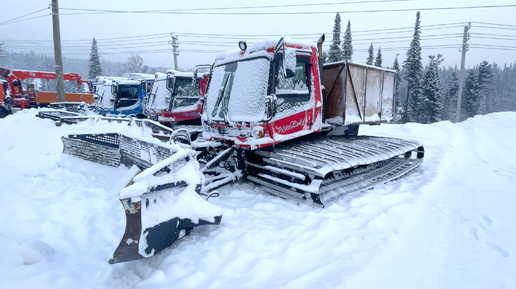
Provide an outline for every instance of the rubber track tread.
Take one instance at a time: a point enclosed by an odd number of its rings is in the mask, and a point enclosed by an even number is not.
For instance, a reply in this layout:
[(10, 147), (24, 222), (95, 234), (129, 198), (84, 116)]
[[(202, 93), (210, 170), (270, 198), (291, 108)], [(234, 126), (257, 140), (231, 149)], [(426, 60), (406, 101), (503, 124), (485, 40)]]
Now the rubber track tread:
[[(298, 140), (277, 146), (271, 151), (259, 151), (255, 152), (258, 157), (253, 159), (254, 163), (248, 164), (257, 170), (251, 170), (248, 179), (263, 186), (267, 192), (274, 193), (282, 197), (288, 196), (296, 198), (312, 199), (313, 201), (322, 205), (340, 195), (369, 188), (380, 183), (384, 183), (401, 177), (419, 166), (422, 162), (423, 148), (419, 142), (394, 138), (363, 136), (350, 138), (340, 137), (317, 137), (307, 140)], [(281, 170), (309, 176), (306, 183), (300, 183), (299, 179), (295, 180), (290, 173), (281, 174)], [(416, 158), (419, 152), (421, 158)]]

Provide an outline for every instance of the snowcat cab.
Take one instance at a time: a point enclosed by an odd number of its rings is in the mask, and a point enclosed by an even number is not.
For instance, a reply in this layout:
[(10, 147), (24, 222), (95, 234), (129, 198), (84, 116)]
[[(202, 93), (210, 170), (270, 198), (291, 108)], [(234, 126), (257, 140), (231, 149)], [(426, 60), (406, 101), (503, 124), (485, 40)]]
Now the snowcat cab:
[(210, 65), (201, 65), (196, 67), (193, 73), (189, 72), (181, 72), (173, 70), (167, 71), (167, 74), (157, 73), (155, 83), (153, 90), (148, 100), (146, 108), (146, 113), (150, 118), (162, 123), (200, 125), (200, 120), (202, 105), (209, 78), (209, 71)]
[(111, 88), (111, 93), (114, 97), (113, 104), (113, 111), (106, 111), (106, 114), (119, 115), (143, 114), (143, 108), (145, 104), (143, 96), (142, 84), (141, 81), (132, 80), (126, 79), (118, 79), (113, 81)]
[(123, 77), (128, 79), (141, 81), (142, 85), (142, 91), (145, 102), (152, 91), (152, 87), (155, 80), (155, 75), (151, 74), (143, 73), (125, 73), (124, 72)]

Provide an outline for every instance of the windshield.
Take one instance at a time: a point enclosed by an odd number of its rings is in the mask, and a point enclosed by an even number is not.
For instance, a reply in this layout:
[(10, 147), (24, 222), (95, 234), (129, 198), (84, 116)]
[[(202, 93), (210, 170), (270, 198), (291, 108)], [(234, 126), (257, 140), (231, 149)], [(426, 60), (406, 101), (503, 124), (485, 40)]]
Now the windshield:
[(198, 83), (197, 81), (193, 81), (192, 78), (184, 78), (176, 77), (174, 90), (174, 94), (176, 97), (185, 96), (199, 96), (199, 88)]
[(114, 107), (114, 98), (111, 92), (112, 90), (112, 85), (110, 81), (109, 83), (96, 85), (96, 93), (99, 97), (98, 103), (100, 107), (104, 108), (105, 109), (113, 109)]
[(128, 107), (134, 105), (138, 102), (139, 94), (139, 89), (138, 85), (119, 85), (118, 88), (115, 104), (115, 109), (123, 107)]
[(265, 117), (265, 100), (267, 92), (269, 78), (270, 62), (268, 58), (259, 58), (222, 65), (214, 68), (211, 82), (207, 97), (206, 106), (206, 114), (208, 119), (217, 121), (254, 122), (262, 121)]
[[(168, 109), (171, 95), (171, 91), (167, 89), (166, 83), (166, 79), (157, 79), (153, 85), (151, 94), (146, 105), (148, 110), (155, 110), (153, 109), (161, 110)], [(165, 99), (168, 98), (168, 101)]]

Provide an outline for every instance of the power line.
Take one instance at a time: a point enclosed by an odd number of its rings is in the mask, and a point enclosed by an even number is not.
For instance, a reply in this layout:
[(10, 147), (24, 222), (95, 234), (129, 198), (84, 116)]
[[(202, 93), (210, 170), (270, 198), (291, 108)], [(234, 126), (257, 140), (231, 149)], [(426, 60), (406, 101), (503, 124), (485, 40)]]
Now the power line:
[[(45, 10), (49, 9), (50, 8), (45, 8), (23, 15), (9, 20), (2, 22), (0, 22), (0, 25), (5, 24), (10, 24), (10, 22), (15, 23), (11, 21), (13, 21), (30, 15), (38, 13)], [(39, 16), (39, 17), (28, 18), (31, 19), (42, 17), (43, 16)], [(49, 15), (45, 15), (45, 16), (49, 16), (50, 14)], [(14, 22), (18, 22), (20, 21), (16, 21)], [(28, 20), (27, 18), (26, 20)]]
[(111, 10), (93, 9), (71, 8), (61, 8), (61, 10), (80, 11), (96, 12), (115, 13), (166, 13), (181, 12), (202, 11), (225, 10), (253, 9), (278, 8), (308, 7), (319, 6), (345, 5), (360, 4), (384, 3), (393, 2), (416, 2), (421, 0), (375, 0), (371, 1), (360, 1), (348, 2), (326, 3), (317, 3), (295, 4), (277, 5), (255, 6), (233, 7), (220, 7), (198, 8), (175, 9), (173, 10), (132, 10), (134, 11), (126, 10)]
[[(140, 10), (135, 10), (131, 11), (127, 10), (107, 10), (85, 9), (72, 9), (76, 11), (84, 11), (87, 13), (63, 13), (60, 15), (74, 15), (97, 14), (129, 13), (146, 14), (161, 14), (184, 15), (263, 15), (305, 15), (328, 14), (335, 14), (336, 11), (312, 11), (290, 12), (204, 12), (172, 11), (146, 10), (148, 11)], [(410, 8), (386, 9), (368, 10), (338, 11), (340, 14), (359, 13), (372, 13), (395, 12), (424, 11), (452, 10), (475, 9), (509, 8), (516, 7), (516, 4), (506, 4), (502, 5), (485, 5), (471, 6), (449, 7)], [(63, 10), (73, 10), (70, 8), (63, 8)]]

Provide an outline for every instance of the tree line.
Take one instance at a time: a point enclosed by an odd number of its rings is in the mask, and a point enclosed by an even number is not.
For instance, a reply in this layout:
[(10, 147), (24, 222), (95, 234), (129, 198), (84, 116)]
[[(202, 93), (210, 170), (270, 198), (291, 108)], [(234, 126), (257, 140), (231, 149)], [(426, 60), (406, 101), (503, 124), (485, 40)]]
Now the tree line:
[[(133, 72), (150, 73), (161, 72), (166, 73), (167, 68), (159, 66), (157, 67), (145, 65), (143, 59), (140, 55), (136, 54), (129, 56), (125, 62), (117, 62), (109, 61), (100, 57), (95, 39), (93, 39), (91, 48), (90, 59), (82, 59), (63, 56), (63, 65), (65, 73), (72, 72), (78, 73), (84, 80), (92, 80), (101, 75), (108, 76), (121, 76), (127, 72)], [(21, 52), (6, 52), (5, 67), (14, 69), (55, 72), (55, 64), (54, 57), (48, 55), (36, 53), (32, 51), (27, 53)]]
[[(441, 54), (430, 55), (426, 66), (423, 66), (422, 53), (420, 42), (421, 29), (420, 12), (417, 12), (413, 36), (410, 46), (406, 53), (406, 58), (401, 67), (396, 56), (392, 67), (388, 67), (398, 72), (397, 77), (395, 121), (399, 123), (415, 122), (425, 124), (448, 120), (456, 121), (457, 117), (457, 109), (460, 71), (457, 67), (440, 68), (443, 59)], [(466, 69), (463, 78), (463, 91), (461, 102), (459, 121), (479, 115), (503, 111), (516, 111), (516, 63), (502, 66), (484, 61), (470, 69)], [(328, 52), (323, 52), (324, 62), (352, 61), (353, 48), (352, 44), (351, 25), (349, 20), (344, 35), (344, 42), (341, 42), (341, 19), (338, 12), (335, 18), (332, 43)], [(383, 61), (380, 46), (374, 56), (373, 42), (370, 44), (366, 64), (381, 67)]]

